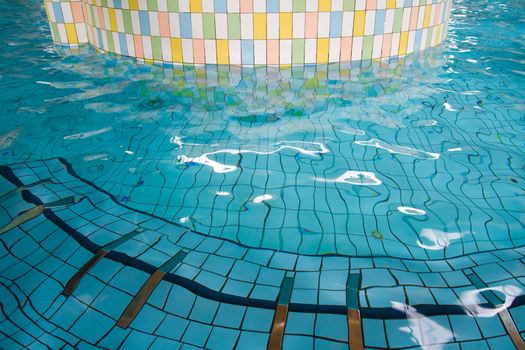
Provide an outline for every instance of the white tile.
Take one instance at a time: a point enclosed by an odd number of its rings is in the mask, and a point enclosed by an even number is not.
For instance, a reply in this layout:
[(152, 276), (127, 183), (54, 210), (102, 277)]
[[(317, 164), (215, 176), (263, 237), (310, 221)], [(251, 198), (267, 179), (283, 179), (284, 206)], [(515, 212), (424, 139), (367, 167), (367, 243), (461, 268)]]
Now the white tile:
[(75, 26), (79, 43), (86, 43), (88, 42), (87, 33), (87, 28), (85, 24), (83, 23), (76, 23)]
[(135, 50), (133, 36), (132, 34), (126, 34), (126, 42), (129, 56), (135, 56)]
[(400, 42), (400, 33), (394, 33), (392, 36), (391, 52), (390, 54), (391, 56), (395, 56), (398, 55)]
[(257, 64), (266, 64), (266, 40), (254, 40), (254, 63)]
[(160, 28), (159, 23), (158, 12), (150, 11), (148, 11), (150, 28), (150, 34), (153, 36), (160, 36)]
[(186, 63), (193, 63), (194, 59), (193, 58), (193, 54), (192, 39), (181, 39), (182, 45), (183, 62)]
[(409, 29), (410, 24), (411, 8), (404, 8), (403, 11), (402, 23), (401, 30), (404, 31), (408, 31)]
[(373, 43), (372, 58), (381, 58), (381, 54), (383, 41), (383, 35), (375, 35), (374, 38)]
[(267, 16), (267, 39), (279, 39), (279, 13), (268, 13)]
[[(157, 7), (158, 11), (165, 12), (169, 11), (168, 10), (167, 3), (168, 0), (157, 0)], [(172, 1), (174, 0), (169, 0)]]
[(241, 41), (239, 40), (230, 40), (228, 41), (229, 45), (229, 63), (232, 65), (240, 65), (242, 64), (241, 55)]
[(341, 44), (341, 39), (339, 38), (330, 38), (329, 51), (329, 56), (328, 58), (329, 62), (339, 62), (340, 58)]
[(149, 36), (143, 36), (142, 38), (142, 42), (144, 54), (144, 58), (147, 59), (153, 59), (152, 49), (151, 42), (151, 37)]
[(115, 9), (115, 13), (117, 25), (117, 30), (120, 32), (125, 32), (125, 29), (123, 21), (123, 14), (121, 9)]
[(132, 28), (133, 34), (141, 34), (140, 26), (140, 22), (139, 18), (138, 11), (130, 11), (132, 23)]
[(138, 0), (138, 6), (139, 10), (145, 10), (149, 9), (147, 7), (147, 0)]
[(227, 0), (227, 12), (230, 13), (236, 13), (240, 12), (239, 1), (240, 0)]
[(71, 23), (73, 22), (73, 18), (72, 13), (71, 6), (69, 2), (65, 3), (64, 2), (60, 3), (60, 4), (64, 20), (65, 23)]
[(354, 37), (352, 41), (352, 55), (351, 60), (361, 60), (362, 55), (363, 41), (363, 37), (361, 36), (359, 37)]
[(292, 24), (292, 37), (296, 39), (297, 38), (304, 38), (305, 30), (305, 13), (293, 13)]
[(280, 49), (279, 53), (280, 59), (280, 64), (287, 65), (287, 64), (291, 64), (292, 60), (292, 40), (284, 39), (286, 40), (280, 40)]
[(330, 17), (331, 13), (329, 12), (319, 12), (318, 15), (318, 37), (320, 38), (324, 38), (329, 37), (330, 29)]
[(317, 12), (318, 10), (318, 0), (306, 0), (306, 12)]
[(169, 19), (170, 33), (171, 37), (180, 38), (180, 23), (179, 14), (177, 13), (169, 13), (168, 15)]
[(241, 38), (244, 39), (253, 39), (253, 14), (249, 13), (242, 13), (240, 14), (241, 26)]
[(372, 35), (374, 34), (375, 24), (375, 17), (376, 11), (370, 11), (370, 10), (365, 12), (365, 23), (364, 34), (367, 35)]
[(226, 13), (225, 13), (215, 13), (215, 18), (216, 38), (219, 39), (228, 39), (227, 15)]
[(197, 39), (202, 39), (203, 37), (203, 20), (202, 13), (191, 13), (192, 36), (192, 38)]
[[(179, 2), (179, 12), (190, 12), (190, 9), (189, 0), (178, 0)], [(178, 1), (176, 0), (170, 0), (173, 1)], [(192, 60), (193, 62), (193, 57)]]
[(415, 36), (415, 31), (410, 31), (408, 36), (408, 40), (407, 53), (411, 53), (414, 52)]
[(395, 14), (395, 10), (393, 9), (389, 9), (387, 10), (386, 11), (385, 17), (384, 32), (385, 34), (392, 33), (393, 29), (393, 23)]
[(305, 58), (304, 62), (307, 64), (316, 63), (317, 50), (317, 39), (305, 39)]
[(266, 1), (264, 0), (254, 0), (253, 3), (253, 11), (257, 13), (265, 13), (266, 11)]
[[(331, 6), (331, 10), (336, 12), (343, 11), (343, 0), (332, 0)], [(361, 1), (359, 0), (358, 0), (356, 1)]]
[[(293, 4), (292, 0), (280, 0), (280, 12), (291, 12), (293, 11), (293, 7), (292, 4)], [(256, 1), (262, 1), (260, 0), (253, 0)]]
[(205, 62), (208, 64), (216, 64), (216, 59), (217, 55), (216, 50), (216, 41), (214, 40), (210, 40), (206, 39), (205, 41), (204, 39), (205, 55)]
[(172, 61), (171, 42), (170, 38), (162, 37), (161, 40), (161, 45), (162, 55), (163, 61), (169, 62)]
[(353, 30), (354, 16), (354, 12), (352, 11), (344, 11), (342, 17), (342, 36), (344, 37), (348, 37), (352, 36)]
[[(215, 12), (214, 5), (214, 0), (202, 0), (202, 11), (206, 13), (213, 13)], [(171, 0), (169, 1), (174, 1), (172, 0)]]

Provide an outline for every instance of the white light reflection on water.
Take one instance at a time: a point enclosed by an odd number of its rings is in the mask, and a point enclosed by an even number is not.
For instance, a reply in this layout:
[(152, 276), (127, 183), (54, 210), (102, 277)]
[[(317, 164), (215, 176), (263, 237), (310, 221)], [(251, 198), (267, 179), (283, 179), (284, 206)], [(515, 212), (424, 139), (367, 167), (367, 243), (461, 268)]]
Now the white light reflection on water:
[[(460, 300), (464, 307), (472, 316), (479, 317), (486, 317), (484, 318), (492, 317), (511, 306), (516, 297), (522, 294), (522, 289), (513, 285), (505, 285), (501, 286), (496, 286), (462, 292), (460, 296)], [(504, 303), (493, 308), (488, 308), (481, 306), (485, 299), (480, 294), (487, 291), (499, 292), (505, 296)]]
[[(190, 157), (183, 155), (178, 156), (178, 164), (192, 163), (196, 163), (209, 166), (217, 173), (227, 173), (232, 172), (238, 169), (238, 167), (233, 165), (224, 164), (210, 159), (208, 156), (220, 154), (229, 154), (236, 155), (250, 153), (262, 155), (269, 155), (277, 153), (283, 150), (289, 149), (308, 156), (314, 156), (330, 152), (324, 144), (316, 142), (293, 141), (277, 142), (273, 145), (279, 146), (276, 150), (270, 151), (260, 151), (237, 149), (226, 149), (205, 153), (197, 157)], [(296, 143), (309, 144), (319, 148), (315, 150), (308, 150), (308, 149), (291, 145)]]
[(435, 321), (418, 312), (414, 307), (398, 302), (393, 301), (391, 304), (393, 308), (406, 314), (408, 325), (399, 328), (400, 331), (411, 335), (411, 339), (414, 344), (422, 346), (422, 348), (427, 349), (432, 345), (433, 350), (444, 349), (446, 344), (452, 341), (454, 337), (454, 333), (449, 329), (444, 327)]
[(459, 232), (453, 232), (449, 233), (445, 232), (435, 229), (423, 228), (420, 233), (420, 237), (424, 238), (432, 244), (427, 244), (418, 239), (416, 242), (418, 246), (424, 249), (431, 250), (442, 250), (446, 248), (450, 245), (451, 241), (456, 240), (461, 238), (466, 234)]
[(375, 147), (381, 149), (383, 149), (390, 153), (394, 154), (398, 154), (420, 158), (431, 159), (439, 159), (440, 155), (437, 153), (428, 152), (408, 147), (390, 144), (382, 140), (373, 138), (367, 141), (354, 141), (354, 144), (358, 144), (358, 145)]

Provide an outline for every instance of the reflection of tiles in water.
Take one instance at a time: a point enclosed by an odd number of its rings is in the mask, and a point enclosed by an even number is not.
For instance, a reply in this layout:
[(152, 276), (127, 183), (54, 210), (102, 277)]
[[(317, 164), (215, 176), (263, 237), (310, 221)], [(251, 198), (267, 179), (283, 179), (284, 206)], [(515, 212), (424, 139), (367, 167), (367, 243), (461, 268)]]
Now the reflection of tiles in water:
[[(499, 251), (439, 261), (304, 256), (247, 248), (210, 237), (206, 238), (155, 218), (126, 208), (86, 183), (72, 177), (58, 161), (48, 161), (36, 169), (24, 164), (2, 169), (1, 174), (14, 182), (34, 182), (35, 177), (50, 177), (54, 182), (26, 192), (23, 198), (18, 195), (7, 196), (1, 203), (0, 218), (5, 222), (7, 213), (18, 213), (25, 200), (36, 206), (41, 201), (52, 203), (72, 195), (84, 195), (85, 199), (65, 207), (50, 208), (41, 216), (2, 235), (3, 249), (10, 247), (1, 257), (2, 276), (13, 284), (2, 283), (0, 290), (4, 307), (38, 328), (59, 327), (60, 331), (52, 332), (45, 341), (62, 344), (66, 341), (114, 348), (144, 341), (157, 346), (179, 343), (208, 348), (214, 347), (248, 349), (266, 348), (271, 336), (272, 320), (280, 320), (283, 327), (277, 329), (284, 348), (336, 347), (359, 349), (358, 338), (360, 324), (365, 347), (382, 348), (398, 348), (419, 345), (440, 345), (444, 338), (424, 338), (426, 330), (440, 326), (440, 334), (461, 334), (458, 342), (475, 340), (511, 344), (515, 332), (496, 317), (481, 321), (468, 316), (469, 308), (458, 307), (458, 300), (445, 295), (478, 288), (479, 283), (470, 284), (466, 278), (469, 271), (475, 271), (484, 285), (504, 285), (512, 283), (518, 294), (509, 312), (515, 320), (524, 305), (519, 279), (525, 276), (522, 249)], [(67, 299), (61, 296), (64, 284), (90, 256), (104, 249), (110, 251), (83, 278), (76, 291)], [(129, 325), (126, 338), (119, 337), (115, 327), (127, 304), (133, 306), (134, 321)], [(18, 308), (11, 293), (16, 290), (20, 301), (29, 300), (33, 311)], [(11, 344), (33, 338), (22, 339), (10, 332), (0, 345)], [(463, 322), (470, 323), (481, 332), (464, 332)], [(399, 311), (381, 303), (399, 299)], [(174, 259), (171, 252), (188, 249), (188, 255)], [(0, 188), (8, 192), (13, 186), (2, 180)], [(287, 305), (286, 309), (275, 315), (276, 305)], [(252, 288), (252, 294), (244, 294), (245, 288)], [(408, 299), (411, 306), (403, 306)], [(6, 314), (6, 323), (12, 318)], [(409, 318), (418, 313), (417, 319)], [(21, 264), (27, 268), (15, 268)], [(518, 332), (523, 331), (517, 323)]]

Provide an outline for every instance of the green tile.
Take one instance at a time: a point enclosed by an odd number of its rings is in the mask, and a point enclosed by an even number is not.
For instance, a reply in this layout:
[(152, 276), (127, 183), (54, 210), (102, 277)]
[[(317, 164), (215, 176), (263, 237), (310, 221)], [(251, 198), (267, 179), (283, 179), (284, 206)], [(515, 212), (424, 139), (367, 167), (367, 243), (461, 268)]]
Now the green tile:
[(162, 53), (161, 40), (159, 36), (152, 36), (151, 39), (152, 51), (154, 60), (162, 60)]
[(372, 57), (373, 44), (374, 36), (370, 35), (371, 36), (365, 36), (363, 41), (362, 58), (363, 59), (371, 59)]
[[(157, 0), (147, 0), (147, 9), (150, 11), (157, 11), (158, 7), (157, 6)], [(169, 0), (167, 1), (170, 2)]]
[(215, 31), (215, 17), (214, 13), (203, 13), (203, 34), (205, 39), (214, 39), (216, 34)]
[(401, 32), (402, 21), (403, 15), (403, 8), (397, 8), (399, 9), (395, 9), (394, 19), (393, 26), (393, 33), (397, 33)]
[(293, 12), (305, 12), (306, 10), (306, 0), (293, 0)]
[(304, 54), (305, 50), (304, 41), (303, 39), (293, 39), (292, 44), (292, 63), (295, 64), (303, 64), (304, 62)]
[(167, 8), (169, 12), (179, 12), (178, 1), (179, 0), (167, 0)]
[(353, 11), (355, 7), (355, 0), (343, 0), (343, 10), (346, 11)]
[(111, 52), (115, 52), (115, 47), (112, 32), (108, 30), (106, 31), (105, 31), (107, 39), (108, 47), (107, 46), (107, 51)]
[(240, 39), (240, 14), (238, 13), (229, 13), (228, 16), (228, 38), (231, 39)]
[(131, 34), (132, 32), (133, 34), (132, 23), (131, 14), (129, 9), (123, 9), (122, 12), (124, 27), (125, 33)]

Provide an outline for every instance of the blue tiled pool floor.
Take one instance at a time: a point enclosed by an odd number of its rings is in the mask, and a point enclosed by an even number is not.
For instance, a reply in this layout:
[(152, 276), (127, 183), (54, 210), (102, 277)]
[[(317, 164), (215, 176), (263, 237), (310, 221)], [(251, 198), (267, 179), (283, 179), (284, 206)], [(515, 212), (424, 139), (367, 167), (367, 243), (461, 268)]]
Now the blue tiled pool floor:
[[(360, 310), (364, 348), (512, 348), (513, 344), (499, 312), (507, 307), (519, 333), (525, 331), (525, 248), (504, 249), (439, 260), (420, 260), (379, 257), (311, 256), (245, 247), (237, 243), (200, 234), (154, 216), (131, 209), (76, 175), (70, 165), (62, 158), (16, 164), (1, 168), (1, 226), (7, 225), (22, 212), (44, 203), (43, 213), (2, 234), (0, 270), (2, 316), (0, 348), (60, 348), (157, 348), (264, 349), (267, 345), (277, 304), (281, 302), (285, 280), (292, 284), (286, 303), (289, 311), (283, 338), (283, 348), (348, 348), (350, 341), (346, 310)], [(148, 278), (167, 261), (181, 251), (187, 252), (183, 259), (166, 273), (129, 326), (124, 329), (116, 325), (124, 310)], [(68, 281), (101, 249), (132, 232), (131, 238), (114, 247), (84, 276), (71, 296), (66, 297), (62, 293)], [(58, 200), (70, 197), (77, 199), (64, 205)]]

